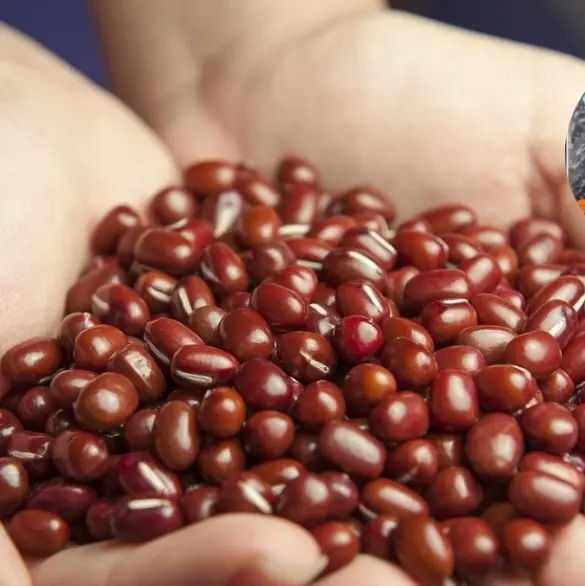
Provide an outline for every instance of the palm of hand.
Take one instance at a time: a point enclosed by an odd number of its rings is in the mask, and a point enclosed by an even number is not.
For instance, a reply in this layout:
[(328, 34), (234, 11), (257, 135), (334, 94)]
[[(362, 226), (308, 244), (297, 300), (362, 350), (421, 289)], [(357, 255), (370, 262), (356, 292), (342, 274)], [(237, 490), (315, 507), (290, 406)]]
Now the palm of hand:
[[(387, 57), (412, 40), (381, 18), (351, 24), (342, 23), (279, 49), (236, 83), (230, 83), (230, 63), (220, 75), (200, 85), (198, 99), (184, 107), (189, 86), (144, 115), (153, 122), (182, 164), (202, 155), (242, 156), (268, 169), (281, 153), (302, 153), (323, 169), (323, 182), (334, 189), (365, 180), (388, 189), (405, 215), (436, 202), (466, 201), (491, 222), (506, 223), (535, 208), (553, 218), (559, 214), (564, 175), (562, 155), (563, 134), (573, 103), (571, 75), (559, 80), (567, 91), (551, 105), (541, 85), (534, 81), (535, 71), (521, 71), (522, 49), (495, 51), (477, 71), (477, 56), (485, 47), (475, 46), (453, 66), (455, 49), (446, 41), (442, 51), (390, 65)], [(3, 200), (2, 218), (12, 218), (1, 238), (3, 247), (19, 253), (6, 262), (2, 298), (8, 307), (17, 307), (25, 274), (27, 286), (45, 293), (21, 312), (2, 312), (3, 344), (53, 328), (64, 291), (82, 262), (85, 235), (91, 222), (108, 206), (123, 201), (138, 206), (158, 188), (177, 179), (176, 171), (163, 147), (120, 108), (50, 62), (41, 61), (35, 73), (46, 92), (44, 127), (53, 142), (43, 148), (35, 138), (39, 112), (21, 114), (32, 121), (23, 136), (21, 127), (7, 126), (16, 145), (5, 173), (11, 190), (21, 197)], [(88, 586), (175, 583), (275, 585), (305, 583), (293, 574), (289, 581), (261, 579), (250, 564), (262, 553), (280, 559), (318, 559), (315, 546), (302, 531), (278, 521), (231, 516), (205, 523), (145, 546), (94, 545), (67, 551), (30, 568), (35, 586), (78, 584), (83, 579)], [(553, 558), (539, 579), (539, 584), (578, 584), (581, 567), (572, 552), (585, 532), (580, 518), (559, 537)], [(365, 556), (322, 584), (340, 586), (366, 580), (368, 584), (410, 583), (401, 573)], [(185, 121), (196, 121), (209, 131), (204, 134), (185, 132)], [(437, 80), (414, 73), (423, 60), (435, 72)], [(16, 245), (15, 238), (29, 238), (35, 254)], [(36, 171), (34, 189), (22, 168), (32, 166)], [(515, 96), (509, 104), (492, 92), (497, 83), (503, 95)], [(47, 222), (58, 197), (59, 217)], [(22, 46), (23, 53), (34, 61), (30, 48)], [(71, 121), (68, 133), (62, 130), (64, 119)], [(5, 554), (18, 571), (8, 546)], [(83, 223), (89, 208), (93, 217)], [(512, 584), (502, 577), (496, 584)], [(15, 120), (10, 114), (2, 124)]]

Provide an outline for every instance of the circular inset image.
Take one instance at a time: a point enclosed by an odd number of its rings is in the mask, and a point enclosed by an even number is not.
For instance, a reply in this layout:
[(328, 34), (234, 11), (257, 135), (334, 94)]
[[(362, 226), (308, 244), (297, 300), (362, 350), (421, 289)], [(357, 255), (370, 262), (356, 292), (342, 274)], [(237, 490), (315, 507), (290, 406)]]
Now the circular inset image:
[(580, 99), (574, 111), (569, 124), (569, 128), (566, 141), (566, 164), (568, 179), (574, 196), (581, 210), (585, 213), (585, 93)]

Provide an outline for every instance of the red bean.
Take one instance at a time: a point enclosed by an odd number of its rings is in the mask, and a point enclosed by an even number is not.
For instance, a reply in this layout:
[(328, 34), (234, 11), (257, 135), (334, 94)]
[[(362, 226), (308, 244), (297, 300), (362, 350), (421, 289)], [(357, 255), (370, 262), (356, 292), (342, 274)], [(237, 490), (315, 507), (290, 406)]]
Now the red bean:
[(510, 562), (518, 569), (531, 571), (536, 567), (540, 566), (549, 552), (551, 537), (543, 525), (531, 519), (513, 519), (503, 528), (502, 535), (502, 546)]
[(385, 271), (391, 271), (396, 263), (397, 253), (394, 247), (381, 236), (371, 229), (364, 227), (355, 227), (350, 229), (345, 232), (340, 242), (342, 247), (358, 250), (366, 254), (370, 257)]
[(437, 364), (437, 369), (439, 372), (445, 370), (458, 370), (466, 372), (473, 376), (485, 368), (486, 364), (485, 358), (481, 352), (472, 346), (456, 345), (440, 349), (435, 352), (435, 360)]
[(6, 455), (20, 461), (24, 466), (29, 476), (35, 479), (43, 479), (50, 475), (52, 470), (51, 463), (51, 451), (54, 456), (53, 438), (45, 433), (39, 433), (27, 431), (15, 430), (10, 436), (6, 445)]
[(219, 160), (215, 161), (206, 161), (195, 164), (188, 168), (185, 173), (185, 183), (188, 189), (200, 196), (208, 196), (232, 188), (236, 180), (237, 176), (235, 166), (228, 162)]
[(395, 219), (396, 212), (394, 204), (387, 194), (371, 186), (359, 186), (351, 189), (343, 195), (344, 207), (345, 211), (350, 214), (357, 213), (363, 211), (373, 211), (382, 215), (387, 222), (391, 222)]
[(331, 504), (332, 499), (328, 484), (315, 474), (307, 473), (292, 481), (285, 487), (278, 499), (275, 511), (277, 515), (294, 522), (304, 527), (311, 528), (316, 526), (327, 518)]
[(477, 317), (477, 323), (481, 325), (488, 325), (504, 327), (518, 333), (524, 330), (527, 321), (524, 313), (515, 306), (495, 294), (487, 293), (482, 293), (472, 298), (471, 303), (476, 311)]
[(380, 515), (375, 518), (367, 522), (363, 528), (361, 536), (361, 547), (363, 553), (383, 559), (387, 559), (393, 555), (391, 548), (392, 535), (398, 526), (399, 521), (398, 517), (391, 515)]
[(201, 390), (219, 386), (228, 385), (234, 378), (240, 364), (233, 355), (225, 351), (205, 345), (188, 345), (182, 347), (174, 354), (171, 364), (171, 372), (174, 379), (180, 384), (186, 387)]
[(439, 454), (437, 448), (430, 442), (424, 439), (415, 439), (403, 443), (389, 452), (385, 469), (385, 476), (396, 480), (403, 484), (416, 487), (427, 485), (435, 476), (439, 469)]
[(382, 292), (385, 290), (384, 270), (369, 256), (360, 250), (348, 248), (338, 248), (329, 253), (323, 261), (323, 269), (322, 276), (325, 281), (331, 285), (336, 286), (349, 281), (358, 280), (364, 280), (370, 282)]
[(491, 255), (480, 252), (472, 257), (464, 260), (459, 265), (459, 269), (465, 273), (472, 287), (474, 295), (491, 292), (494, 291), (501, 280), (503, 275), (499, 265)]
[(339, 420), (343, 420), (345, 416), (346, 408), (344, 396), (340, 389), (334, 384), (325, 380), (321, 380), (309, 384), (303, 391), (296, 402), (294, 409), (294, 413), (295, 419), (305, 427), (310, 428), (320, 428), (329, 421)]
[(505, 350), (509, 343), (517, 334), (512, 330), (504, 327), (483, 325), (465, 329), (456, 337), (456, 344), (461, 345), (472, 346), (481, 352), (488, 364), (496, 364), (502, 360)]
[(109, 461), (109, 453), (105, 443), (102, 439), (87, 432), (79, 431), (65, 431), (55, 439), (52, 445), (52, 461), (59, 472), (65, 477), (74, 480), (84, 482), (100, 479), (107, 473)]
[(416, 267), (419, 271), (428, 271), (442, 268), (446, 266), (449, 254), (449, 248), (443, 240), (429, 233), (412, 230), (400, 230), (392, 240), (392, 244), (397, 253), (397, 262), (403, 266), (408, 265)]
[(98, 325), (80, 332), (75, 341), (73, 352), (76, 368), (97, 372), (101, 372), (105, 371), (111, 358), (120, 350), (128, 344), (128, 337), (116, 327), (108, 325)]
[(474, 476), (468, 469), (460, 467), (451, 467), (440, 470), (430, 483), (425, 492), (425, 499), (429, 505), (431, 514), (434, 518), (439, 520), (473, 514), (479, 507), (483, 499), (483, 491), (481, 486)]
[(25, 507), (27, 509), (47, 511), (58, 515), (70, 524), (78, 523), (84, 520), (87, 512), (92, 503), (96, 500), (96, 495), (94, 490), (87, 486), (79, 484), (74, 484), (57, 480), (47, 482), (40, 485), (34, 490), (27, 500)]
[(577, 490), (582, 491), (585, 489), (585, 478), (580, 470), (576, 468), (571, 464), (566, 462), (562, 457), (544, 452), (535, 451), (525, 454), (521, 462), (519, 469), (536, 471), (545, 474), (574, 486)]
[(231, 437), (237, 435), (244, 423), (246, 416), (246, 405), (241, 395), (234, 389), (230, 387), (217, 387), (209, 392), (204, 398), (197, 412), (198, 420), (202, 430), (217, 437)]
[(348, 564), (357, 556), (360, 550), (360, 539), (348, 522), (333, 521), (320, 525), (311, 531), (313, 537), (319, 546), (323, 554), (327, 556), (329, 562), (324, 573), (331, 573)]
[(479, 414), (477, 392), (473, 378), (470, 374), (454, 370), (446, 370), (438, 373), (432, 383), (428, 403), (432, 424), (436, 429), (444, 431), (460, 431), (472, 427), (477, 421)]
[(107, 499), (102, 499), (97, 501), (96, 501), (90, 506), (85, 520), (89, 534), (97, 541), (105, 541), (113, 538), (113, 536), (110, 525), (110, 521), (111, 515), (114, 505), (112, 501)]
[(465, 273), (458, 269), (435, 269), (415, 275), (407, 282), (404, 291), (404, 295), (405, 303), (413, 310), (420, 310), (429, 303), (433, 301), (449, 299), (470, 299), (473, 294), (472, 287)]
[(561, 364), (561, 368), (567, 373), (577, 386), (585, 380), (585, 362), (583, 359), (583, 353), (585, 349), (585, 335), (577, 334), (571, 341), (564, 350)]
[(349, 412), (356, 417), (367, 416), (376, 405), (387, 395), (395, 392), (397, 388), (397, 383), (392, 373), (388, 369), (378, 365), (368, 363), (355, 366), (348, 372), (343, 381), (343, 394)]
[(0, 371), (10, 385), (33, 385), (40, 384), (49, 379), (60, 367), (64, 359), (63, 352), (58, 342), (50, 338), (34, 338), (14, 346), (6, 352), (0, 361)]
[(433, 355), (422, 346), (406, 338), (397, 338), (386, 344), (382, 350), (380, 357), (381, 364), (392, 372), (396, 379), (399, 388), (403, 389), (410, 388), (425, 387), (432, 381), (436, 374), (437, 370), (436, 362)]
[(171, 471), (164, 467), (147, 452), (136, 451), (127, 453), (121, 456), (116, 465), (116, 469), (119, 483), (129, 496), (152, 495), (173, 498), (180, 496), (182, 492), (178, 477)]
[(258, 476), (274, 488), (280, 486), (285, 485), (305, 473), (306, 471), (302, 464), (296, 460), (289, 458), (282, 458), (264, 462), (253, 466), (250, 471)]
[(333, 309), (312, 302), (308, 307), (307, 318), (304, 328), (310, 332), (315, 333), (327, 338), (331, 338), (334, 332), (335, 327), (341, 318)]
[(517, 248), (526, 242), (537, 236), (544, 234), (552, 236), (561, 242), (565, 240), (566, 236), (562, 228), (557, 224), (549, 220), (541, 218), (527, 218), (518, 221), (510, 228), (510, 239), (512, 246)]
[(578, 426), (572, 414), (563, 406), (553, 403), (544, 403), (539, 405), (535, 405), (525, 410), (518, 419), (527, 442), (534, 448), (553, 453), (562, 454), (570, 451), (575, 447), (578, 437)]
[(341, 319), (336, 326), (332, 337), (332, 341), (339, 357), (345, 362), (349, 364), (353, 364), (364, 362), (376, 354), (382, 346), (383, 339), (381, 330), (371, 319), (358, 315), (352, 315)]
[(308, 470), (312, 472), (321, 472), (326, 467), (327, 463), (319, 447), (319, 434), (305, 431), (296, 431), (289, 455), (293, 458), (298, 461)]
[(260, 411), (252, 416), (247, 422), (243, 434), (243, 440), (246, 450), (251, 456), (261, 460), (267, 460), (280, 458), (291, 448), (294, 437), (294, 424), (291, 418), (286, 414), (276, 411)]
[(555, 338), (548, 333), (543, 331), (535, 331), (522, 334), (511, 340), (506, 349), (503, 356), (503, 360), (507, 363), (523, 367), (531, 373), (537, 380), (546, 378), (552, 374), (561, 364), (562, 358), (562, 352)]
[(165, 226), (172, 226), (187, 220), (194, 216), (197, 209), (197, 205), (196, 201), (187, 191), (180, 187), (172, 186), (159, 191), (151, 200), (149, 207), (155, 223)]
[(18, 550), (25, 556), (38, 557), (45, 557), (55, 554), (64, 548), (69, 540), (70, 528), (66, 521), (56, 514), (51, 512), (38, 510), (23, 510), (16, 514), (6, 525), (7, 533)]
[(429, 428), (429, 409), (422, 396), (413, 392), (403, 391), (396, 393), (392, 393), (385, 396), (370, 413), (369, 422), (372, 433), (382, 441), (406, 441), (424, 436)]
[(425, 307), (420, 315), (421, 324), (430, 334), (435, 344), (440, 346), (452, 343), (463, 330), (477, 325), (477, 314), (474, 308), (469, 302), (461, 300), (442, 300), (431, 302)]
[(279, 362), (287, 373), (302, 382), (310, 382), (326, 377), (335, 370), (336, 358), (334, 350), (331, 344), (324, 336), (310, 332), (296, 331), (284, 333), (280, 338), (277, 347), (277, 356)]
[(22, 505), (26, 499), (29, 487), (29, 480), (28, 475), (22, 462), (16, 458), (6, 457), (0, 457), (0, 518), (4, 518), (9, 516), (16, 512)]
[(538, 291), (530, 300), (527, 307), (527, 311), (528, 315), (532, 315), (532, 313), (546, 303), (555, 300), (563, 301), (578, 311), (582, 306), (585, 299), (585, 284), (578, 277), (570, 276), (562, 276), (555, 280)]
[(196, 523), (212, 516), (218, 498), (219, 490), (217, 487), (205, 486), (197, 486), (186, 491), (182, 498), (181, 503), (187, 525), (188, 524)]
[(235, 252), (227, 244), (220, 242), (215, 242), (207, 247), (204, 252), (201, 260), (200, 269), (202, 276), (211, 288), (213, 292), (221, 298), (225, 297), (234, 292), (245, 291), (248, 287), (249, 281), (247, 271), (243, 262)]
[(397, 338), (406, 338), (424, 347), (430, 352), (434, 351), (434, 343), (432, 338), (424, 327), (407, 319), (398, 317), (389, 317), (382, 322), (381, 326), (384, 339), (384, 343), (388, 343)]
[(201, 448), (197, 460), (197, 468), (200, 475), (206, 482), (221, 485), (236, 476), (246, 468), (246, 456), (242, 445), (238, 439), (233, 439), (221, 440), (206, 445)]

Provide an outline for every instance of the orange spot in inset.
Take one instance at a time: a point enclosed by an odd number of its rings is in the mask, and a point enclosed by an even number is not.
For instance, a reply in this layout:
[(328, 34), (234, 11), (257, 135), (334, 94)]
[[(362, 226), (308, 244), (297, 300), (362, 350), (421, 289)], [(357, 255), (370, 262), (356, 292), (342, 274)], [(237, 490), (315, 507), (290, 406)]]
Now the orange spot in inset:
[(584, 214), (585, 212), (585, 199), (579, 199), (581, 200), (577, 200), (578, 205), (580, 209)]

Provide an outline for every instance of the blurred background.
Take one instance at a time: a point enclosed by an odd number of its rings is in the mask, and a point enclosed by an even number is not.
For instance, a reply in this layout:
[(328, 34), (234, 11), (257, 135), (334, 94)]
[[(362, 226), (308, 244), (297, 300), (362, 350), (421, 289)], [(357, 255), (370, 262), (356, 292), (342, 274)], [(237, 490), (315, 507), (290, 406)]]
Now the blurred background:
[[(462, 27), (553, 49), (585, 58), (585, 0), (392, 0), (392, 6)], [(68, 61), (98, 83), (108, 85), (87, 3), (82, 0), (0, 0), (0, 19), (30, 35)]]

